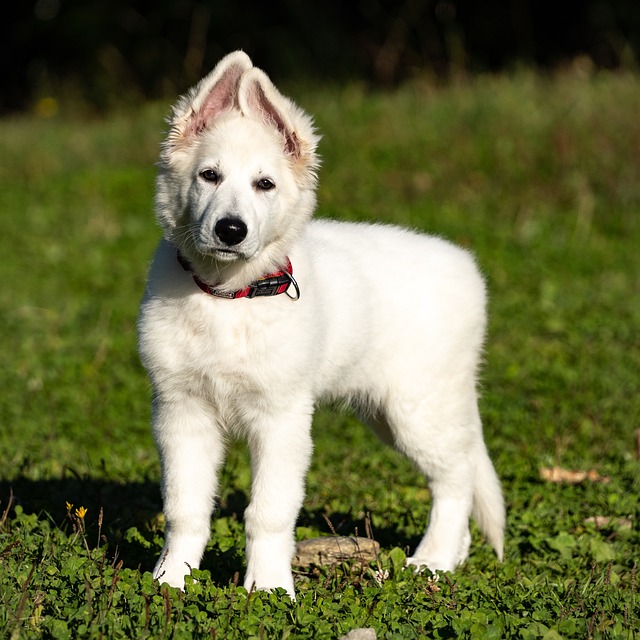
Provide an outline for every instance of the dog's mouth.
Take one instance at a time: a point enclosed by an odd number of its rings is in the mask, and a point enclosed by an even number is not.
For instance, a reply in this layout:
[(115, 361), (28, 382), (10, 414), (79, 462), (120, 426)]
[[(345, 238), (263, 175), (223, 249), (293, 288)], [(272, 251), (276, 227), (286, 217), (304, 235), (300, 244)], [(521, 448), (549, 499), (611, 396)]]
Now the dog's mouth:
[(256, 252), (246, 253), (248, 252), (237, 249), (229, 248), (208, 248), (207, 250), (199, 252), (202, 256), (220, 263), (229, 263), (239, 261), (250, 261), (255, 256)]
[(194, 246), (195, 252), (205, 259), (212, 259), (221, 262), (232, 262), (241, 259), (246, 259), (247, 257), (244, 251), (237, 247), (216, 246), (212, 243), (206, 243), (195, 241)]
[(210, 253), (211, 255), (218, 260), (228, 262), (234, 261), (244, 257), (241, 253), (236, 250), (224, 248), (225, 249), (216, 249)]

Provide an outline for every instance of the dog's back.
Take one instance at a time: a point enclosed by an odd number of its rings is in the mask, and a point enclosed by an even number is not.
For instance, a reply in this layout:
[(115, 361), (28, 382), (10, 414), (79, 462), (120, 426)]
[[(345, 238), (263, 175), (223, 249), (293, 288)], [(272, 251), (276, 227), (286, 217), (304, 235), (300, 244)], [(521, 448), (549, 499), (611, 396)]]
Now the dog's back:
[[(384, 397), (392, 381), (416, 384), (416, 391), (426, 395), (436, 385), (453, 384), (453, 378), (463, 374), (471, 378), (465, 383), (475, 385), (475, 370), (483, 340), (485, 325), (485, 294), (484, 283), (472, 258), (467, 252), (439, 238), (416, 234), (397, 227), (316, 220), (309, 224), (304, 237), (292, 253), (305, 252), (294, 262), (302, 272), (299, 278), (303, 298), (300, 303), (312, 305), (325, 354), (323, 366), (316, 374), (321, 377), (320, 388), (331, 397), (360, 392), (369, 398)], [(456, 362), (461, 373), (455, 373)]]

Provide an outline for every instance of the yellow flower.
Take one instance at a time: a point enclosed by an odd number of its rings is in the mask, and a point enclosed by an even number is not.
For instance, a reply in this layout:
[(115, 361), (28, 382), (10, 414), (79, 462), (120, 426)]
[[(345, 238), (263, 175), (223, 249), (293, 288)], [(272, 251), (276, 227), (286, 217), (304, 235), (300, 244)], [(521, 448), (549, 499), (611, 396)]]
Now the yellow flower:
[(73, 508), (73, 504), (66, 502), (66, 507), (68, 515), (69, 514)]
[(75, 509), (75, 516), (81, 519), (85, 519), (84, 518), (87, 512), (86, 508), (82, 506), (79, 507)]

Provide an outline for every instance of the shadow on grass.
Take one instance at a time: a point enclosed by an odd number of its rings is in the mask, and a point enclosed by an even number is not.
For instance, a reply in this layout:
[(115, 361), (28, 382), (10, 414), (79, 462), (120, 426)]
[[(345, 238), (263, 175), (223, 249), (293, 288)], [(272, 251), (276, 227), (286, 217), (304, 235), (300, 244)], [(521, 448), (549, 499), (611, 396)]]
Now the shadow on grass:
[[(153, 481), (121, 483), (88, 477), (80, 477), (68, 470), (65, 477), (57, 479), (35, 480), (19, 477), (10, 481), (0, 480), (0, 519), (6, 511), (9, 520), (16, 515), (16, 506), (27, 514), (36, 514), (52, 526), (70, 534), (74, 531), (67, 504), (88, 509), (84, 521), (86, 538), (90, 547), (97, 544), (106, 549), (107, 558), (114, 563), (122, 561), (123, 567), (143, 572), (152, 570), (160, 553), (164, 536), (161, 514), (162, 506), (159, 484)], [(245, 569), (244, 536), (233, 547), (221, 550), (216, 543), (215, 533), (201, 563), (201, 568), (210, 572), (214, 581), (221, 586), (238, 582)], [(317, 529), (323, 535), (335, 535), (371, 537), (368, 522), (353, 513), (335, 512), (328, 515), (322, 511), (310, 511), (303, 508), (298, 519), (298, 525)], [(231, 518), (240, 522), (248, 503), (248, 493), (235, 489), (222, 498), (213, 518)], [(372, 536), (385, 548), (416, 545), (418, 540), (401, 540), (395, 527), (376, 528)]]
[[(116, 561), (122, 560), (124, 567), (146, 571), (152, 569), (157, 551), (151, 543), (158, 527), (158, 515), (161, 511), (161, 498), (158, 483), (151, 481), (121, 483), (100, 479), (79, 476), (68, 470), (62, 478), (38, 480), (19, 477), (10, 481), (0, 480), (0, 515), (8, 510), (9, 518), (13, 517), (18, 507), (26, 514), (37, 514), (40, 519), (47, 520), (52, 526), (69, 533), (73, 532), (73, 524), (67, 504), (72, 505), (72, 513), (76, 508), (83, 507), (87, 510), (84, 522), (87, 542), (90, 546), (107, 545), (107, 556)], [(142, 534), (139, 539), (127, 540), (127, 531), (135, 526)]]
[(77, 507), (84, 506), (88, 511), (87, 520), (91, 522), (97, 518), (101, 508), (103, 512), (103, 519), (109, 526), (120, 528), (137, 526), (161, 510), (161, 501), (159, 488), (157, 483), (150, 481), (126, 483), (117, 483), (100, 479), (79, 477), (72, 473), (62, 478), (35, 480), (19, 477), (10, 481), (0, 480), (0, 508), (3, 512), (12, 498), (11, 510), (19, 505), (25, 513), (46, 513), (51, 521), (61, 527), (67, 520), (67, 503)]

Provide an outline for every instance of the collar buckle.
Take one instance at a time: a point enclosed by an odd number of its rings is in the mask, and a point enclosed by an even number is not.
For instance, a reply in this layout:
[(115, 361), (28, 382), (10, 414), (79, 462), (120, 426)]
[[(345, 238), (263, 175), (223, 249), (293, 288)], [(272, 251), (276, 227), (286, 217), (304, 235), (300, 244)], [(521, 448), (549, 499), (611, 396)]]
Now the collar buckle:
[(258, 280), (249, 286), (249, 290), (246, 296), (248, 298), (273, 296), (286, 292), (292, 282), (283, 271), (282, 275), (269, 276)]

